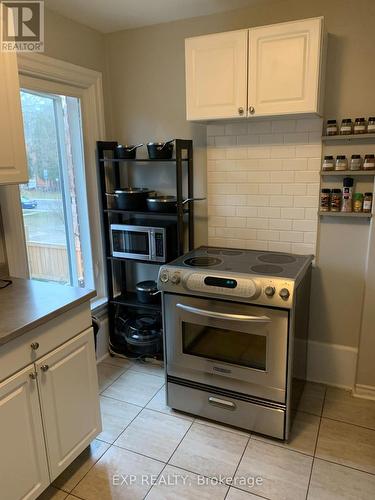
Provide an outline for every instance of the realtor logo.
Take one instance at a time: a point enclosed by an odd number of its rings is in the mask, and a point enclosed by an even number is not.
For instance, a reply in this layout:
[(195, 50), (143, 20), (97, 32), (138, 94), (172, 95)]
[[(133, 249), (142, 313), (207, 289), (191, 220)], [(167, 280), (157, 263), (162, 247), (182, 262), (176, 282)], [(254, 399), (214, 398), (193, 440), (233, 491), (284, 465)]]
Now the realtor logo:
[(44, 1), (23, 1), (5, 0), (1, 2), (1, 50), (11, 52), (44, 52)]

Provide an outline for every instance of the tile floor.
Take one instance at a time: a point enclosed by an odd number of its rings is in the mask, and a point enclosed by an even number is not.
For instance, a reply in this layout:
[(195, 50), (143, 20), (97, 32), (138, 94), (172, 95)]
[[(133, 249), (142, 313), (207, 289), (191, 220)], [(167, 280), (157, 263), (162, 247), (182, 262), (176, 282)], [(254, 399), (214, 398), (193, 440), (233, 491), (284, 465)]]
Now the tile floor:
[[(349, 392), (311, 383), (306, 386), (294, 423), (291, 440), (288, 444), (207, 421), (172, 410), (165, 405), (163, 371), (160, 366), (130, 362), (117, 358), (107, 358), (98, 368), (103, 426), (103, 431), (87, 450), (83, 452), (40, 498), (40, 500), (123, 500), (172, 500), (176, 499), (191, 500), (198, 498), (204, 500), (254, 500), (263, 498), (273, 500), (368, 500), (375, 497), (375, 402), (351, 397)], [(222, 478), (233, 478), (232, 485), (225, 484)], [(213, 480), (221, 475), (222, 482)]]

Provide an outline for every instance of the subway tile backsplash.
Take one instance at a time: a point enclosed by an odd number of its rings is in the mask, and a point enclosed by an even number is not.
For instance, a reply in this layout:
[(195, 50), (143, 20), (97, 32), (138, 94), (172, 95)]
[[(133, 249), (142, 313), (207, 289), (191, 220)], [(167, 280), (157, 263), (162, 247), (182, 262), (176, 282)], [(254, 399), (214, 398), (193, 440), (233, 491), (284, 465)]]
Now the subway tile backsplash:
[(208, 233), (209, 245), (301, 253), (315, 253), (317, 229), (317, 214), (319, 206), (319, 176), (322, 147), (321, 140), (322, 120), (318, 118), (303, 119), (267, 120), (260, 121), (219, 124), (211, 124), (207, 126), (208, 161)]

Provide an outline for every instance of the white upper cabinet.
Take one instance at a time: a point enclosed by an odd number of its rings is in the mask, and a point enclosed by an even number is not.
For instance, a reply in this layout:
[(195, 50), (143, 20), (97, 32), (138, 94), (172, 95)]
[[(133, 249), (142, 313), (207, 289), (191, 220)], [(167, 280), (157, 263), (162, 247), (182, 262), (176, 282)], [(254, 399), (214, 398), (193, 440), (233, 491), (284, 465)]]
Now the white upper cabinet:
[(321, 98), (323, 58), (323, 17), (268, 26), (192, 38), (185, 40), (187, 120), (198, 120), (223, 119), (242, 117), (275, 116), (291, 114), (321, 114)]
[(256, 116), (307, 113), (319, 113), (321, 68), (322, 56), (322, 18), (316, 18), (256, 28), (249, 30), (249, 65), (248, 94), (249, 114)]
[(197, 120), (245, 117), (247, 106), (247, 46), (248, 30), (241, 30), (185, 39), (186, 86), (187, 106), (187, 120)]
[(28, 182), (28, 175), (22, 116), (20, 98), (20, 93), (17, 62), (17, 58), (15, 53), (4, 52), (0, 51), (0, 159), (0, 184), (14, 184)]

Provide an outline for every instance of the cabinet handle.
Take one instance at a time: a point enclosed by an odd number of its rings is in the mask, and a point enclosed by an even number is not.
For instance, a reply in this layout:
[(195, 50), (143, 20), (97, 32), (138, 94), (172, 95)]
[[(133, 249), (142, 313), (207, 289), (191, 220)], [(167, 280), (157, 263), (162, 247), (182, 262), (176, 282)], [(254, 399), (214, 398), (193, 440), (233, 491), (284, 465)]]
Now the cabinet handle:
[(39, 347), (39, 343), (37, 342), (33, 342), (34, 343), (31, 343), (30, 347), (32, 348), (30, 349), (37, 350)]
[(47, 372), (49, 368), (49, 366), (47, 365), (41, 365), (41, 369), (43, 372)]
[(33, 372), (31, 373), (29, 373), (29, 375), (30, 379), (35, 380), (36, 380), (37, 376), (37, 373)]
[(249, 112), (250, 114), (254, 114), (255, 112), (255, 108), (252, 106), (249, 107)]
[(243, 107), (239, 107), (238, 110), (238, 112), (241, 116), (244, 112), (244, 108)]

